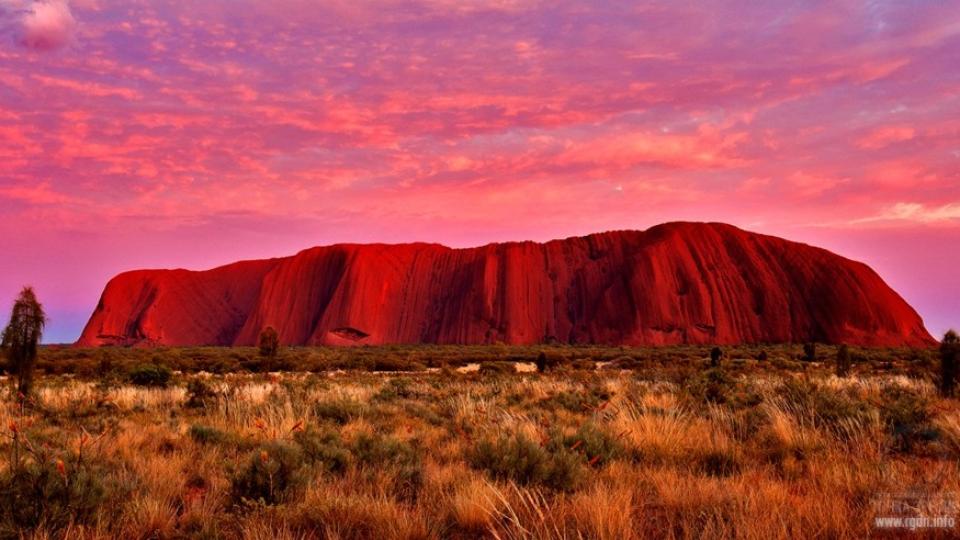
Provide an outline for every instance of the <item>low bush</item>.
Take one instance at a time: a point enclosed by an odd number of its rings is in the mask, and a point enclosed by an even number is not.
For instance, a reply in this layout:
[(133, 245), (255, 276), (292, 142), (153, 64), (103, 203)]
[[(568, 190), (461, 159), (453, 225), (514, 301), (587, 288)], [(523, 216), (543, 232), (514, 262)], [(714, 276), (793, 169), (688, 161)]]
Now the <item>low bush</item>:
[(300, 447), (306, 460), (312, 464), (320, 466), (324, 471), (338, 474), (346, 471), (351, 460), (351, 455), (349, 450), (344, 444), (337, 431), (317, 431), (311, 429), (295, 433), (294, 440)]
[(742, 467), (742, 462), (738, 455), (732, 450), (720, 449), (714, 449), (705, 453), (699, 458), (697, 466), (699, 471), (709, 476), (720, 477), (728, 477), (738, 473)]
[(558, 409), (564, 409), (571, 412), (580, 413), (598, 407), (601, 401), (598, 397), (588, 392), (582, 392), (562, 391), (539, 400), (539, 407), (549, 411), (554, 411)]
[(619, 356), (609, 361), (609, 363), (604, 367), (607, 369), (638, 369), (644, 366), (642, 360), (630, 356), (624, 355), (623, 356)]
[(422, 371), (427, 368), (424, 364), (404, 358), (391, 356), (381, 356), (371, 360), (366, 364), (369, 371), (390, 372)]
[(735, 381), (720, 368), (712, 368), (691, 377), (685, 381), (683, 390), (687, 397), (695, 402), (722, 404), (726, 403), (735, 389)]
[(216, 400), (218, 393), (209, 385), (201, 379), (197, 378), (192, 378), (186, 386), (187, 396), (185, 406), (189, 408), (204, 408)]
[(313, 409), (314, 415), (321, 420), (327, 420), (342, 425), (363, 415), (369, 409), (366, 405), (358, 401), (347, 399), (337, 399), (333, 400), (320, 401), (314, 404)]
[(562, 356), (557, 354), (541, 351), (537, 356), (534, 362), (538, 372), (543, 373), (551, 369), (557, 368), (564, 363), (566, 359)]
[(570, 367), (575, 370), (592, 371), (596, 369), (597, 365), (595, 361), (591, 359), (578, 359), (570, 362)]
[(392, 378), (375, 394), (373, 399), (377, 401), (389, 402), (398, 399), (407, 399), (417, 397), (416, 393), (411, 388), (410, 381), (406, 378)]
[(480, 365), (479, 373), (486, 375), (507, 375), (516, 373), (515, 365), (513, 362), (503, 361), (492, 361), (488, 362), (485, 362)]
[(595, 422), (586, 422), (572, 435), (558, 439), (554, 439), (549, 448), (556, 453), (562, 449), (556, 445), (561, 444), (563, 449), (573, 451), (581, 455), (583, 460), (592, 466), (599, 467), (624, 454), (624, 449), (618, 438), (597, 426)]
[(875, 409), (871, 404), (855, 396), (850, 395), (843, 392), (821, 387), (811, 382), (790, 379), (779, 387), (779, 394), (798, 411), (807, 411), (811, 414), (815, 426), (829, 430), (838, 435), (842, 435), (850, 424), (866, 421)]
[(362, 464), (372, 464), (377, 465), (410, 463), (418, 460), (419, 456), (415, 449), (410, 445), (392, 437), (365, 433), (360, 433), (351, 447), (358, 462)]
[(885, 390), (886, 398), (880, 407), (881, 416), (893, 437), (894, 451), (909, 452), (919, 443), (928, 442), (939, 438), (939, 431), (931, 424), (932, 414), (928, 400), (923, 397), (899, 387), (892, 387)]
[(200, 444), (221, 444), (229, 442), (235, 438), (225, 432), (213, 427), (200, 424), (192, 424), (188, 430), (188, 436), (194, 441)]
[(583, 477), (582, 457), (573, 450), (554, 447), (552, 452), (519, 433), (512, 436), (503, 436), (494, 440), (482, 440), (467, 454), (467, 461), (473, 468), (485, 471), (494, 478), (513, 481), (526, 485), (539, 485), (559, 491), (572, 491), (579, 485)]
[(135, 385), (153, 387), (166, 387), (171, 379), (172, 375), (171, 369), (162, 364), (141, 364), (132, 369), (128, 377), (130, 382)]
[(362, 433), (355, 440), (351, 448), (354, 458), (360, 466), (365, 467), (371, 471), (386, 468), (392, 469), (392, 488), (395, 495), (404, 500), (411, 501), (417, 497), (424, 481), (422, 459), (420, 452), (414, 447), (409, 444), (392, 437), (373, 434)]
[(33, 460), (4, 469), (0, 477), (0, 538), (20, 538), (27, 531), (42, 525), (49, 532), (58, 532), (71, 525), (93, 523), (98, 509), (106, 502), (108, 491), (104, 484), (105, 472), (88, 464), (75, 461), (45, 460), (41, 463)]
[(304, 457), (299, 447), (287, 443), (275, 442), (261, 446), (250, 455), (245, 466), (231, 478), (231, 498), (234, 504), (241, 506), (251, 504), (271, 505), (281, 503), (287, 494), (300, 484), (308, 475), (301, 473), (304, 466)]

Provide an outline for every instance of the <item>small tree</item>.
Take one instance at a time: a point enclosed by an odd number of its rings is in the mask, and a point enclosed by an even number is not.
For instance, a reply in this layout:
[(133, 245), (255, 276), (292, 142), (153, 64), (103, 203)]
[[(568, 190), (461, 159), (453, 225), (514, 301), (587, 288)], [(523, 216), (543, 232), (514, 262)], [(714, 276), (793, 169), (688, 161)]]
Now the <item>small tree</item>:
[(25, 395), (29, 393), (38, 351), (38, 346), (46, 321), (45, 313), (32, 288), (24, 287), (14, 304), (9, 323), (3, 332), (2, 339), (2, 347), (9, 361), (11, 369), (16, 377), (18, 391)]
[(837, 350), (836, 363), (836, 375), (839, 377), (846, 377), (849, 373), (851, 365), (851, 356), (849, 348), (846, 344), (841, 344)]
[(817, 357), (816, 352), (816, 344), (813, 342), (809, 342), (803, 345), (804, 360), (810, 362), (816, 361)]
[(714, 347), (710, 352), (711, 366), (714, 367), (719, 367), (721, 359), (722, 359), (723, 353), (722, 349), (718, 347)]
[(545, 352), (541, 351), (538, 356), (535, 363), (538, 372), (543, 373), (547, 370), (548, 365), (547, 364), (547, 358)]
[(944, 336), (940, 346), (940, 355), (941, 359), (940, 372), (940, 391), (943, 396), (950, 397), (954, 394), (956, 384), (957, 372), (957, 365), (960, 360), (960, 336), (953, 330), (949, 330)]
[(273, 363), (279, 351), (280, 345), (278, 332), (272, 326), (268, 326), (261, 331), (258, 344), (260, 356), (264, 358), (264, 371), (271, 371)]

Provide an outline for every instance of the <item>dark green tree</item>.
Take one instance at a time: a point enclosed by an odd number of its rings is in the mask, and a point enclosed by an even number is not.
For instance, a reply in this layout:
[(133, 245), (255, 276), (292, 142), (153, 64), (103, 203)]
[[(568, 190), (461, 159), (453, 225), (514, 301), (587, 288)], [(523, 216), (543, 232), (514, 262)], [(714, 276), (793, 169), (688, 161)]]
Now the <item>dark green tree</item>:
[(940, 349), (940, 391), (943, 396), (950, 397), (954, 394), (958, 369), (957, 365), (960, 360), (960, 337), (955, 330), (949, 330), (944, 336), (941, 342)]
[(538, 356), (535, 362), (536, 368), (538, 372), (543, 373), (547, 370), (548, 365), (547, 360), (546, 353), (541, 351)]
[(852, 361), (851, 358), (851, 354), (849, 348), (846, 344), (841, 344), (837, 350), (836, 363), (836, 375), (839, 377), (846, 377), (849, 373)]
[(24, 287), (14, 304), (9, 322), (2, 335), (2, 348), (9, 362), (10, 368), (16, 378), (18, 391), (26, 396), (30, 390), (38, 351), (38, 347), (46, 321), (45, 313), (32, 288)]
[(264, 359), (263, 371), (269, 371), (272, 369), (275, 359), (279, 351), (280, 345), (279, 334), (273, 327), (267, 326), (260, 333), (258, 344), (260, 356)]
[(718, 347), (714, 347), (710, 352), (711, 366), (714, 367), (719, 367), (721, 359), (722, 359), (723, 353), (722, 349)]

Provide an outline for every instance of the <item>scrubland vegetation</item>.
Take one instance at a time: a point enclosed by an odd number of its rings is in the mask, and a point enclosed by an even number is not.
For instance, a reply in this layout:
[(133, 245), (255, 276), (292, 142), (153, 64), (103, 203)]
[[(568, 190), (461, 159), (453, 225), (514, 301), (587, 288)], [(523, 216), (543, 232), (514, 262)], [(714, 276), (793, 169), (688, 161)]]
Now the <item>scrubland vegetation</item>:
[[(269, 359), (271, 372), (264, 372), (258, 349), (41, 349), (32, 394), (21, 397), (7, 383), (0, 418), (5, 434), (0, 452), (0, 538), (502, 538), (861, 538), (879, 533), (873, 520), (888, 511), (886, 497), (909, 491), (941, 503), (960, 493), (960, 405), (937, 393), (937, 350), (843, 350), (821, 345), (812, 352), (799, 347), (727, 347), (712, 367), (711, 348), (509, 347), (406, 347), (285, 349)], [(951, 536), (957, 529), (922, 531), (925, 535)], [(927, 510), (955, 515), (956, 507)]]

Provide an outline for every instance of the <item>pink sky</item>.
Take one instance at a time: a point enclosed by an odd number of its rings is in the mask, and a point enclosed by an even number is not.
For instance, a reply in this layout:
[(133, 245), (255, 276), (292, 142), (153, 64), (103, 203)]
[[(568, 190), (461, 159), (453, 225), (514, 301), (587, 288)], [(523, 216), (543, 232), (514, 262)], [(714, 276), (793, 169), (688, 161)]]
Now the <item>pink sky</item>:
[(614, 229), (640, 229), (671, 220), (719, 221), (818, 245), (870, 264), (918, 310), (935, 336), (960, 322), (960, 9), (949, 1), (851, 1), (587, 2), (507, 0), (345, 1), (267, 0), (141, 1), (86, 0), (60, 1), (0, 0), (0, 308), (6, 309), (22, 284), (34, 284), (51, 317), (47, 341), (75, 340), (110, 276), (137, 267), (205, 268), (243, 258), (288, 255), (312, 245), (349, 241), (435, 241), (458, 247), (518, 239), (542, 240)]

